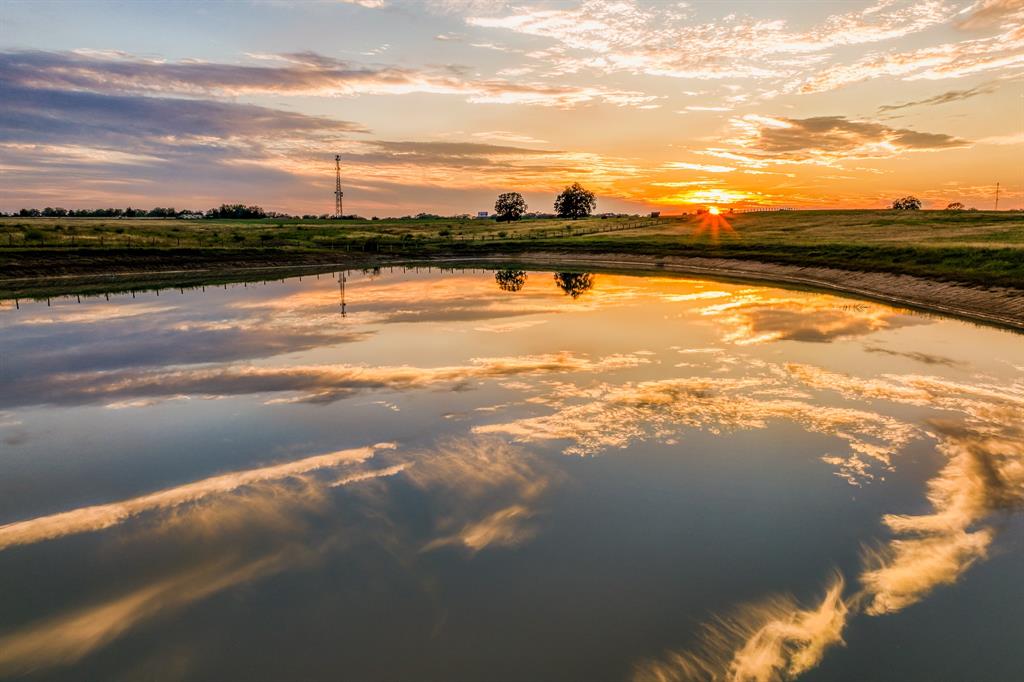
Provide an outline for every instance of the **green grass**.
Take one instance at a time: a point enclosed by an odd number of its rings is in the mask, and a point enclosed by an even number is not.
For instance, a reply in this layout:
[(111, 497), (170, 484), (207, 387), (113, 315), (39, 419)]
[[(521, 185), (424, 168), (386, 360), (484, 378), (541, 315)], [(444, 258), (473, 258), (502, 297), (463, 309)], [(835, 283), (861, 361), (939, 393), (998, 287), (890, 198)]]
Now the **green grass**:
[(796, 211), (723, 215), (729, 226), (713, 236), (701, 217), (689, 216), (652, 221), (629, 218), (567, 220), (526, 220), (510, 224), (484, 220), (455, 219), (348, 221), (221, 220), (0, 218), (0, 277), (31, 276), (179, 268), (249, 267), (259, 265), (458, 256), (482, 256), (544, 251), (569, 256), (575, 253), (616, 253), (652, 256), (704, 256), (899, 273), (985, 285), (996, 284), (1024, 289), (1024, 212), (868, 211)]

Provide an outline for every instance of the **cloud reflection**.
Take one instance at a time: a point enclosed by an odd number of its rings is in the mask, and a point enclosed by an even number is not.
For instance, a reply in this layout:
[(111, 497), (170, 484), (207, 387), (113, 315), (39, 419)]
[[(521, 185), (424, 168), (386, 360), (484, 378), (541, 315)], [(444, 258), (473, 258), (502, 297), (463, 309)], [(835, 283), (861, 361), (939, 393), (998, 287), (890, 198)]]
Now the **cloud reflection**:
[(533, 537), (535, 529), (530, 523), (534, 513), (530, 507), (552, 484), (557, 477), (552, 468), (538, 456), (493, 438), (449, 441), (425, 462), (409, 470), (407, 476), (414, 484), (430, 493), (439, 509), (436, 536), (422, 548), (427, 551), (446, 546), (458, 546), (474, 554), (487, 547), (515, 546)]
[(392, 366), (320, 365), (274, 367), (239, 365), (142, 371), (134, 370), (82, 373), (63, 373), (23, 378), (0, 398), (0, 407), (40, 404), (73, 405), (103, 403), (123, 404), (127, 400), (189, 396), (220, 396), (283, 393), (295, 394), (275, 401), (327, 404), (367, 390), (408, 390), (460, 385), (468, 381), (536, 374), (570, 372), (601, 372), (636, 366), (647, 361), (639, 356), (616, 354), (593, 360), (566, 352), (547, 354), (472, 359), (468, 365), (435, 367)]
[(114, 526), (143, 513), (159, 510), (168, 510), (186, 504), (196, 502), (213, 495), (227, 493), (249, 485), (299, 476), (321, 469), (361, 463), (373, 457), (377, 450), (395, 448), (393, 443), (381, 443), (374, 446), (342, 450), (275, 465), (219, 475), (118, 502), (79, 508), (69, 511), (6, 524), (0, 527), (0, 551), (12, 546), (30, 544), (74, 534), (99, 531)]
[(743, 379), (720, 377), (695, 377), (613, 385), (605, 384), (586, 390), (562, 383), (546, 397), (535, 397), (532, 401), (553, 407), (554, 411), (545, 415), (483, 425), (474, 428), (475, 432), (485, 434), (506, 434), (521, 442), (563, 440), (569, 443), (564, 449), (565, 454), (585, 456), (613, 448), (624, 449), (634, 441), (650, 439), (666, 441), (685, 429), (705, 429), (712, 433), (727, 429), (762, 429), (772, 420), (792, 421), (813, 432), (827, 434), (844, 441), (850, 452), (844, 456), (826, 455), (824, 460), (838, 467), (840, 475), (852, 483), (870, 477), (868, 461), (889, 468), (893, 454), (920, 434), (915, 427), (888, 416), (857, 409), (830, 406), (796, 399), (792, 386), (776, 377), (780, 368), (768, 367), (768, 374), (758, 376), (752, 372)]
[(890, 307), (871, 303), (844, 305), (842, 299), (826, 294), (807, 294), (796, 296), (786, 292), (761, 289), (747, 289), (735, 293), (727, 301), (703, 308), (700, 314), (713, 318), (724, 327), (723, 339), (740, 346), (787, 340), (820, 343), (869, 334), (880, 330), (897, 328), (917, 323), (913, 318)]
[[(157, 523), (138, 526), (122, 537), (123, 547), (143, 544), (157, 536), (177, 547), (174, 560), (215, 555), (102, 602), (76, 607), (0, 635), (0, 675), (16, 675), (40, 669), (70, 664), (109, 644), (154, 617), (184, 607), (247, 582), (262, 579), (311, 561), (331, 547), (340, 548), (338, 532), (385, 545), (403, 561), (412, 561), (423, 552), (450, 546), (462, 548), (472, 555), (491, 547), (512, 547), (532, 538), (537, 529), (531, 523), (539, 497), (561, 478), (545, 459), (494, 439), (453, 439), (384, 467), (358, 470), (330, 482), (305, 474), (361, 464), (383, 452), (397, 452), (390, 443), (320, 455), (277, 465), (217, 476), (118, 503), (78, 509), (0, 527), (1, 548), (107, 528), (151, 511), (164, 514)], [(434, 520), (425, 537), (396, 535), (403, 510), (383, 489), (360, 488), (349, 511), (360, 519), (341, 528), (336, 522), (337, 510), (325, 493), (330, 488), (386, 481), (401, 474), (405, 482), (425, 494), (425, 516)], [(259, 529), (253, 549), (264, 546), (267, 535), (276, 537), (277, 550), (249, 555), (239, 535), (247, 525)], [(318, 510), (334, 522), (327, 532), (299, 523), (291, 511)]]
[(1024, 414), (1019, 413), (1006, 416), (1018, 419), (996, 433), (983, 433), (966, 425), (944, 422), (934, 424), (940, 439), (938, 448), (948, 462), (928, 484), (927, 498), (934, 512), (920, 515), (886, 515), (883, 521), (897, 537), (883, 546), (866, 550), (865, 568), (860, 578), (869, 597), (867, 613), (874, 615), (899, 611), (919, 601), (937, 586), (953, 584), (976, 562), (987, 558), (996, 533), (991, 517), (998, 512), (1024, 509), (1024, 431), (1017, 426)]
[(40, 669), (73, 663), (118, 638), (141, 623), (159, 614), (182, 607), (244, 583), (273, 574), (294, 563), (301, 552), (292, 547), (290, 552), (275, 553), (253, 561), (223, 560), (160, 580), (105, 602), (71, 611), (30, 625), (12, 633), (0, 636), (0, 675), (20, 675)]
[(682, 682), (686, 681), (777, 682), (793, 679), (818, 665), (829, 647), (843, 644), (842, 635), (850, 609), (842, 596), (844, 584), (841, 576), (834, 575), (821, 602), (809, 608), (802, 608), (792, 596), (776, 596), (760, 603), (746, 605), (731, 616), (719, 619), (705, 627), (702, 646), (694, 651), (670, 652), (660, 659), (639, 664), (634, 675), (634, 682)]

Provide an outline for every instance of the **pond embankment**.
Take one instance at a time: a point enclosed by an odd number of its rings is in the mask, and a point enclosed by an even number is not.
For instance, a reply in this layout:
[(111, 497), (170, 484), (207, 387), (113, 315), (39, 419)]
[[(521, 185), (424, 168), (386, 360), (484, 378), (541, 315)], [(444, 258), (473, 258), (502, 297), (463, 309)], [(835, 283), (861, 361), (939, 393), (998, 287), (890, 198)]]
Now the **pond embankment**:
[(82, 254), (83, 258), (53, 258), (52, 251), (43, 258), (23, 257), (20, 262), (7, 261), (0, 275), (0, 298), (52, 296), (118, 290), (189, 286), (205, 282), (226, 282), (287, 276), (301, 269), (310, 271), (368, 267), (412, 262), (459, 266), (474, 263), (495, 266), (517, 265), (525, 268), (603, 270), (630, 272), (669, 272), (824, 290), (909, 307), (1024, 331), (1024, 289), (1001, 286), (990, 286), (903, 274), (811, 265), (804, 266), (747, 259), (544, 250), (458, 256), (442, 253), (413, 259), (409, 255), (242, 249), (238, 250), (163, 250), (149, 254), (136, 249), (129, 253), (103, 252)]

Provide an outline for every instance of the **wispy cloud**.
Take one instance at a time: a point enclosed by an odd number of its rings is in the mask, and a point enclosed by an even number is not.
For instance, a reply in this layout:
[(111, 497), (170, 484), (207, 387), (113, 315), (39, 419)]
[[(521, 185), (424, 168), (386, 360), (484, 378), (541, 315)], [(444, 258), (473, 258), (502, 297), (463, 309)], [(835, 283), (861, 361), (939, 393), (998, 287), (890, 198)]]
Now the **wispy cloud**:
[(849, 158), (890, 158), (894, 155), (906, 152), (938, 150), (968, 146), (968, 141), (947, 134), (922, 132), (904, 128), (893, 128), (875, 121), (850, 119), (844, 116), (822, 116), (802, 119), (790, 118), (772, 118), (755, 115), (732, 118), (732, 124), (737, 134), (731, 141), (742, 153), (754, 159), (755, 163), (809, 163), (830, 165)]
[(911, 50), (871, 54), (850, 64), (838, 64), (827, 68), (804, 80), (799, 86), (799, 91), (805, 93), (823, 92), (854, 83), (882, 77), (891, 77), (906, 80), (943, 80), (1018, 69), (1024, 66), (1024, 21), (997, 36), (971, 39)]
[(465, 79), (454, 69), (414, 69), (383, 65), (362, 65), (328, 57), (312, 52), (250, 55), (252, 64), (232, 64), (191, 61), (170, 62), (157, 59), (142, 59), (127, 55), (111, 58), (93, 53), (21, 51), (0, 53), (0, 70), (4, 84), (23, 88), (80, 91), (108, 94), (154, 94), (184, 97), (224, 97), (259, 94), (332, 97), (366, 95), (400, 95), (416, 93), (464, 96), (468, 102), (563, 107), (604, 102), (619, 106), (636, 106), (651, 104), (657, 98), (641, 92), (537, 82), (512, 81), (498, 78)]
[(952, 90), (920, 100), (890, 105), (883, 105), (878, 108), (879, 112), (892, 111), (919, 106), (928, 106), (939, 105), (969, 99), (980, 95), (989, 94), (995, 91), (997, 85), (993, 82), (989, 82), (965, 90)]
[(733, 14), (716, 21), (698, 22), (686, 4), (657, 4), (645, 7), (634, 1), (589, 0), (571, 8), (519, 7), (511, 14), (469, 17), (466, 22), (471, 26), (500, 29), (551, 39), (566, 47), (587, 53), (583, 56), (562, 55), (554, 58), (557, 68), (572, 72), (587, 68), (603, 72), (622, 71), (688, 79), (764, 78), (787, 78), (827, 58), (827, 51), (838, 47), (878, 42), (911, 35), (948, 20), (954, 9), (941, 1), (927, 0), (894, 7), (892, 2), (880, 2), (866, 8), (832, 16), (806, 31), (791, 31), (785, 21), (754, 18)]

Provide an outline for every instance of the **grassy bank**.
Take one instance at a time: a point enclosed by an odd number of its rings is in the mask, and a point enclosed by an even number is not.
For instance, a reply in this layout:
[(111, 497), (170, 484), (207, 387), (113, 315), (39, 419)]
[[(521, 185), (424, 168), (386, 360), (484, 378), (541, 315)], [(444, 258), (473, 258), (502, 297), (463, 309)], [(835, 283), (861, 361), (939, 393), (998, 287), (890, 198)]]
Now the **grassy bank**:
[(657, 219), (617, 218), (579, 220), (528, 220), (502, 225), (489, 220), (449, 219), (365, 221), (229, 221), (142, 219), (0, 219), (0, 279), (169, 270), (207, 270), (352, 262), (383, 262), (412, 258), (468, 257), (541, 252), (567, 255), (593, 253), (737, 259), (911, 275), (978, 285), (998, 285), (1024, 289), (1024, 212), (873, 211), (796, 211)]

